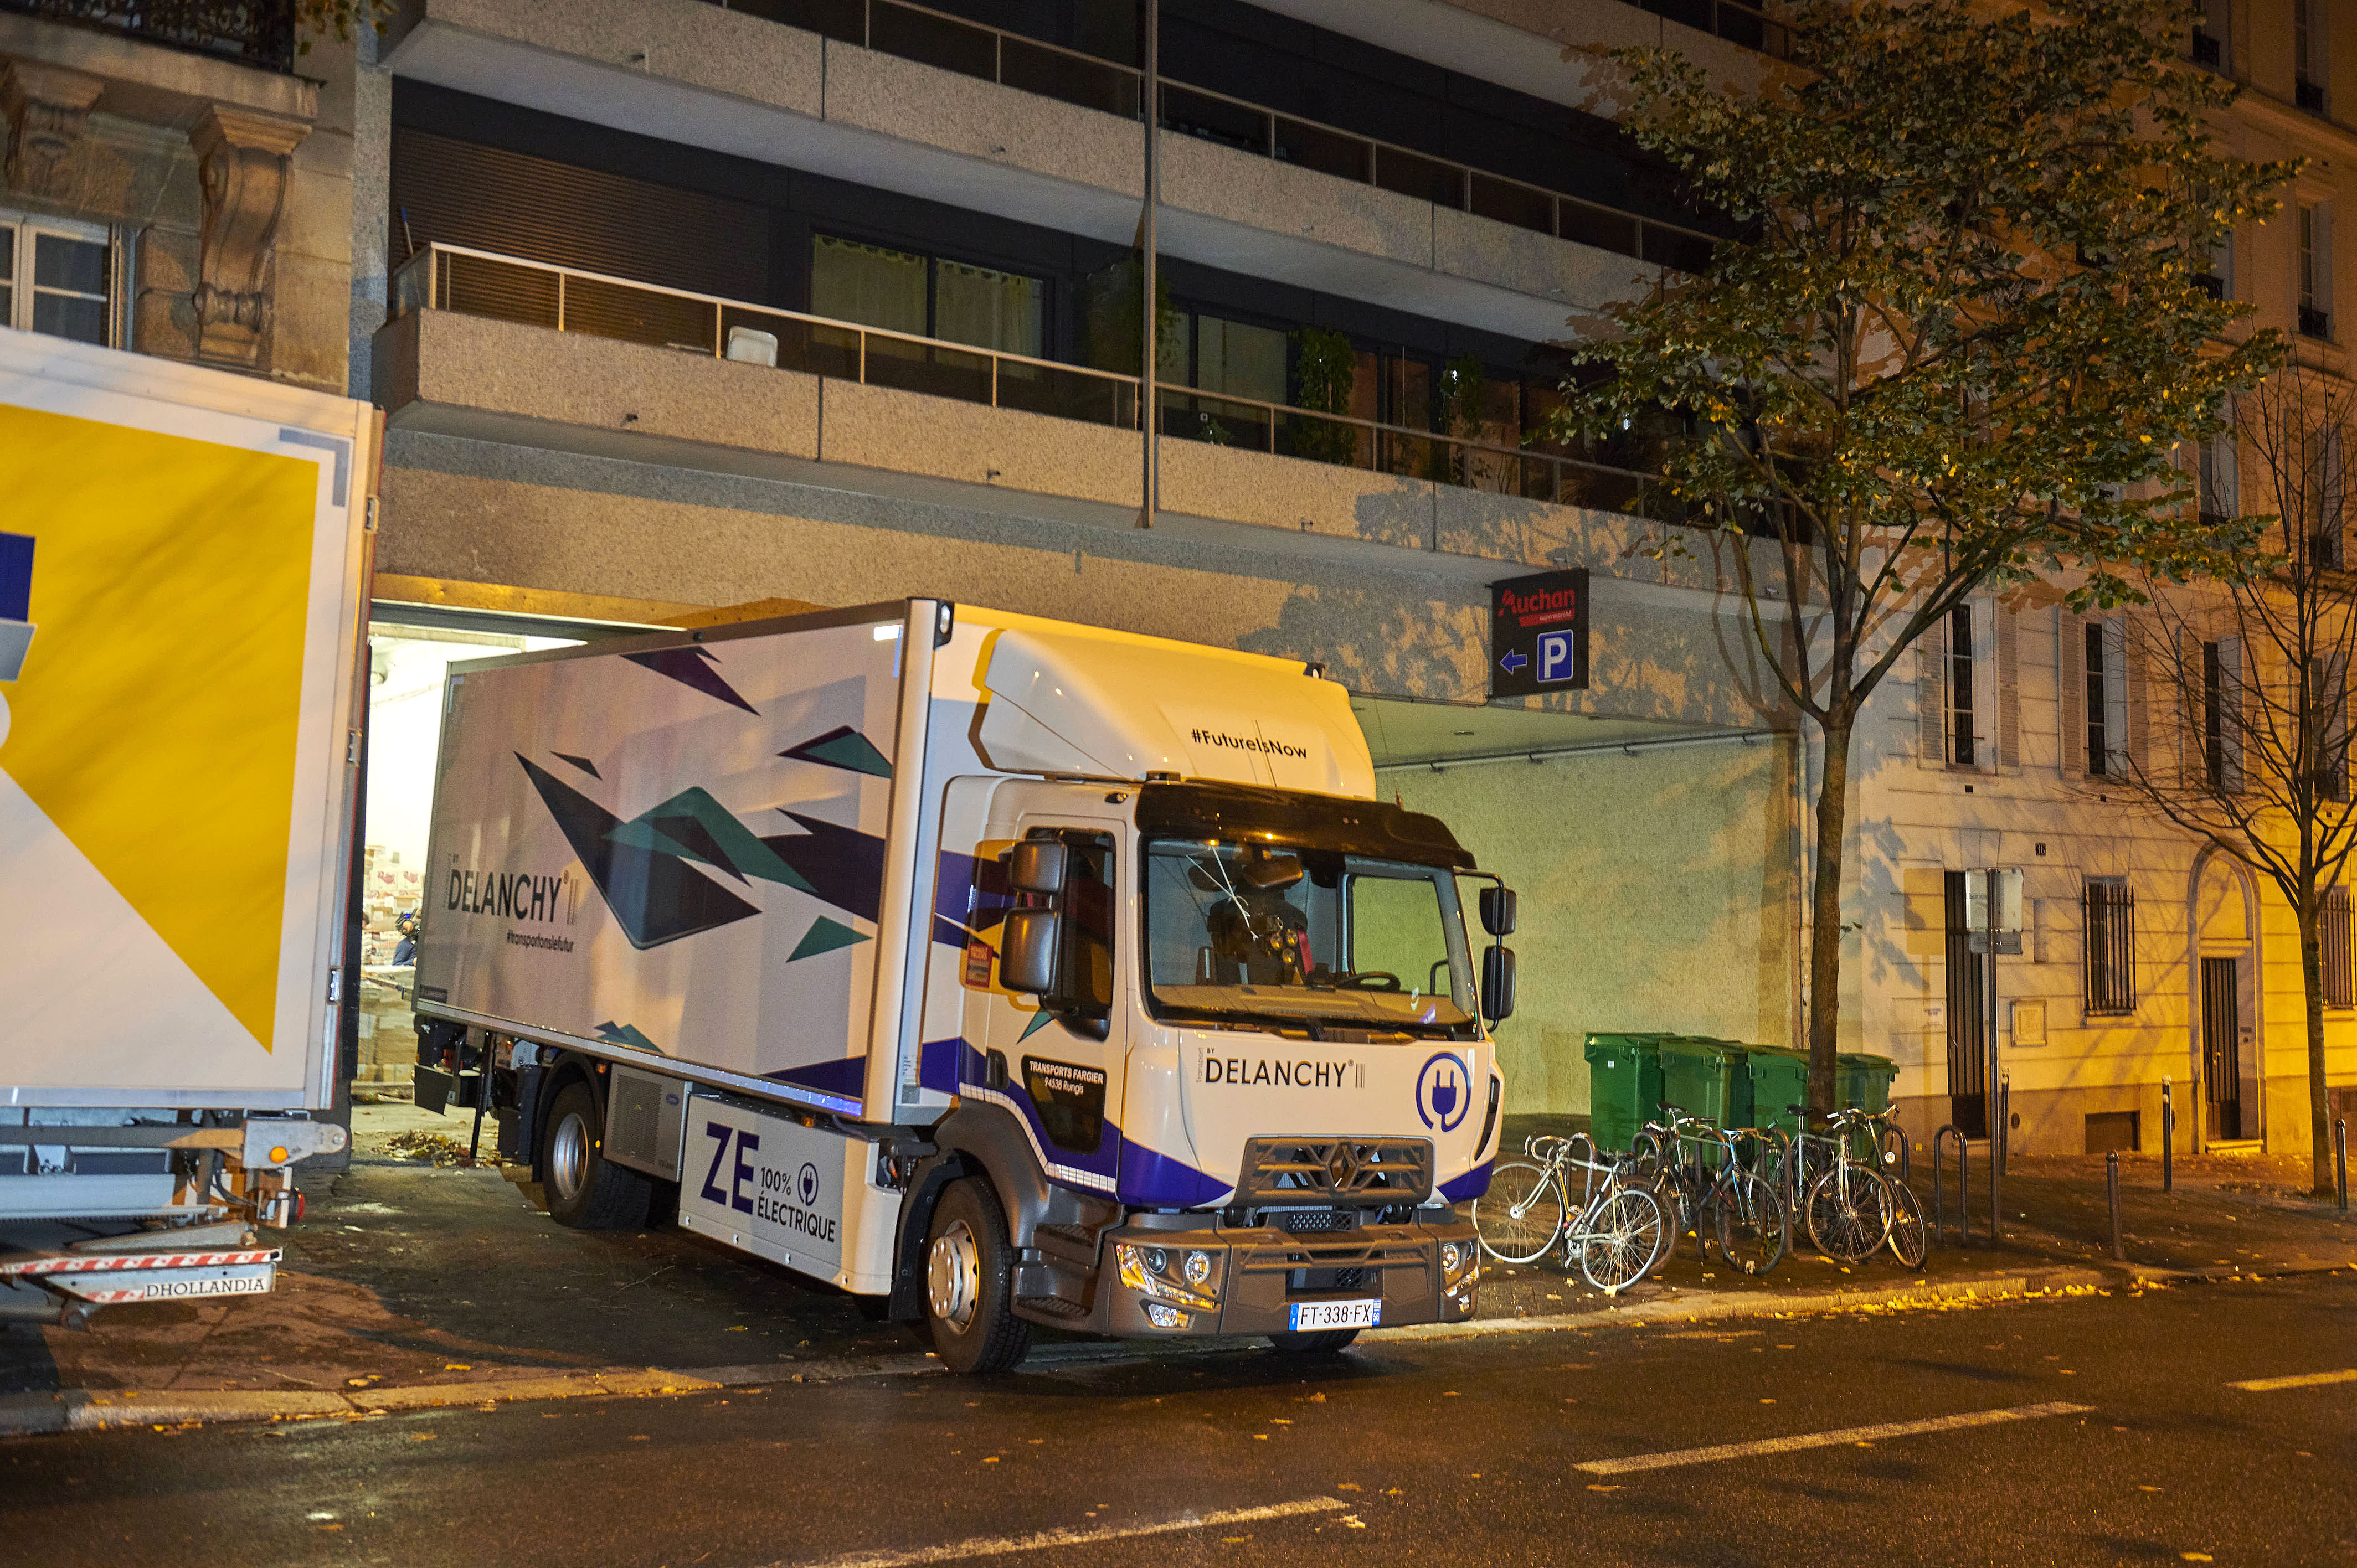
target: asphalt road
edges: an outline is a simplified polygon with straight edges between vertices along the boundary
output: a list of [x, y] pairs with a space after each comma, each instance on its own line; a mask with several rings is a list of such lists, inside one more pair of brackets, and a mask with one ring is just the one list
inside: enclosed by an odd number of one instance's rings
[[[1011, 1564], [1351, 1563], [2332, 1563], [2357, 1559], [2357, 1275], [2344, 1273], [1939, 1310], [1382, 1343], [1306, 1366], [1256, 1351], [1049, 1367], [981, 1383], [909, 1376], [644, 1400], [586, 1400], [337, 1422], [0, 1441], [0, 1535], [12, 1560], [52, 1564], [348, 1563], [515, 1565]], [[2341, 1380], [2244, 1389], [2234, 1383], [2344, 1371]]]

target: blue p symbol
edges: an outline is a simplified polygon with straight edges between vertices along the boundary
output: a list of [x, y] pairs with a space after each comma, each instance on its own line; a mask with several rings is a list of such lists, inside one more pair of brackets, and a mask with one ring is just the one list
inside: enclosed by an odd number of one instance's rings
[[1537, 639], [1538, 670], [1536, 679], [1542, 682], [1566, 681], [1573, 678], [1576, 671], [1573, 634], [1567, 630], [1542, 633]]

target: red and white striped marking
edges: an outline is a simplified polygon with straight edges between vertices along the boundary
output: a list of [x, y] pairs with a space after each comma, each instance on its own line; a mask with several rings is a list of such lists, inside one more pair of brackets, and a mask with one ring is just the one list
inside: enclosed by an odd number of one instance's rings
[[214, 1251], [70, 1255], [50, 1255], [0, 1262], [0, 1277], [100, 1273], [123, 1271], [247, 1265], [275, 1262], [283, 1259], [283, 1250], [274, 1248]]

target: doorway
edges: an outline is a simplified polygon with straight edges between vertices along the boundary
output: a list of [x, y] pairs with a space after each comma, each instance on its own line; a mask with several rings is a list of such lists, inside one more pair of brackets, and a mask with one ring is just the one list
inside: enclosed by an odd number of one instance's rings
[[2201, 1035], [2208, 1138], [2213, 1142], [2243, 1139], [2239, 1002], [2239, 963], [2235, 958], [2203, 958], [2201, 961]]
[[1967, 918], [1967, 872], [1945, 872], [1945, 953], [1948, 1075], [1952, 1122], [1969, 1138], [1987, 1137], [1987, 956], [1974, 950]]

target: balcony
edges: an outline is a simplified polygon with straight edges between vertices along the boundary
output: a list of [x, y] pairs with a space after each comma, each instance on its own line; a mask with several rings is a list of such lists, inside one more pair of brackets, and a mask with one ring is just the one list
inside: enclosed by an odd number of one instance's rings
[[2327, 92], [2323, 85], [2300, 77], [2295, 82], [2295, 102], [2298, 108], [2305, 113], [2324, 117], [2328, 113]]
[[[1707, 265], [1714, 238], [1697, 230], [1660, 221], [1318, 123], [1291, 117], [1222, 93], [1166, 80], [1160, 87], [1159, 122], [1163, 129], [1265, 158], [1676, 270], [1696, 273]], [[1136, 120], [1144, 91], [1142, 70], [897, 0], [708, 0], [841, 42], [1127, 119]], [[1645, 7], [1710, 31], [1722, 9], [1732, 27], [1742, 16], [1783, 41], [1781, 27], [1727, 0], [1660, 0]]]
[[129, 37], [138, 40], [285, 74], [293, 72], [295, 59], [295, 0], [0, 0], [0, 11]]
[[2302, 305], [2298, 307], [2297, 321], [2298, 332], [2301, 337], [2326, 341], [2331, 340], [2331, 319], [2330, 311], [2309, 305]]
[[[1001, 409], [1128, 433], [1137, 430], [1138, 378], [899, 333], [438, 243], [425, 247], [394, 274], [392, 317], [439, 311], [609, 339], [831, 381]], [[1159, 383], [1155, 401], [1165, 438], [1546, 504], [1676, 521], [1682, 510], [1651, 476], [1583, 459]], [[815, 439], [787, 444], [800, 455], [816, 456]]]

